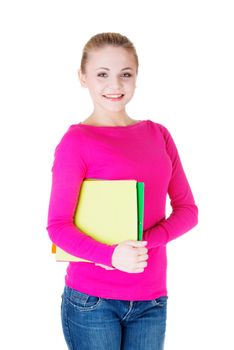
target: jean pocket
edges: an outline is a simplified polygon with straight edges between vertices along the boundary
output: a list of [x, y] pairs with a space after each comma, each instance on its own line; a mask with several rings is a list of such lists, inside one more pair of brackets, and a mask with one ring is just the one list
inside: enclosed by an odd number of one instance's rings
[[80, 311], [87, 311], [96, 309], [101, 303], [103, 298], [99, 297], [90, 295], [89, 294], [78, 291], [69, 287], [65, 287], [64, 297], [67, 303], [71, 306], [79, 310]]
[[166, 307], [167, 303], [168, 296], [162, 296], [157, 298], [156, 298], [152, 300], [152, 301], [155, 306], [162, 307]]

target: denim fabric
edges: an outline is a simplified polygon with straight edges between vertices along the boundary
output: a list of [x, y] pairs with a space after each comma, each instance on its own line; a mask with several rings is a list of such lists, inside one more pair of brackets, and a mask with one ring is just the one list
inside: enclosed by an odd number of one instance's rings
[[61, 316], [63, 332], [69, 350], [163, 350], [166, 328], [167, 301], [168, 297], [164, 296], [152, 300], [142, 301], [137, 301], [117, 300], [98, 297], [87, 294], [65, 286], [62, 296], [61, 309]]

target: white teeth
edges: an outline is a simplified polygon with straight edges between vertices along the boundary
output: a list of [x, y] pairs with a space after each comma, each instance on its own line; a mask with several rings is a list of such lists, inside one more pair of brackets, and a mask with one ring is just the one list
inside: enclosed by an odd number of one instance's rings
[[122, 94], [118, 95], [104, 95], [105, 97], [114, 98], [118, 98], [122, 96]]

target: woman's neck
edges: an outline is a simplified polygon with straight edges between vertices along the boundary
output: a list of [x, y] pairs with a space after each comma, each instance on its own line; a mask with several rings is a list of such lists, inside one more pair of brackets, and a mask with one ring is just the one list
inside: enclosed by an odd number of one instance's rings
[[101, 126], [125, 126], [129, 125], [134, 124], [139, 121], [133, 119], [128, 116], [116, 117], [113, 118], [109, 117], [99, 117], [94, 115], [90, 115], [87, 119], [82, 122], [83, 124]]

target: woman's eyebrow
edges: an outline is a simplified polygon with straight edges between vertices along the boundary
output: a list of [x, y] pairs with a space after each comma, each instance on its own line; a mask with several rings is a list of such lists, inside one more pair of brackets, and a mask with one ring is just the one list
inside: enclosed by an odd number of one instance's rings
[[[108, 71], [111, 69], [104, 67], [100, 67], [95, 70], [101, 69], [108, 70]], [[130, 69], [131, 70], [133, 69], [130, 67], [126, 67], [122, 69], [121, 70], [121, 71]]]

